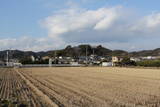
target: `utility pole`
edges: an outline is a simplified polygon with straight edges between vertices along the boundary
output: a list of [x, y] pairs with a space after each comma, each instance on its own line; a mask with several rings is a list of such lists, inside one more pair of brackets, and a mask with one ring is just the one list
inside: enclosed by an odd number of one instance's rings
[[87, 59], [88, 53], [88, 46], [86, 44], [86, 66], [88, 62], [88, 57]]
[[54, 55], [55, 59], [57, 55], [57, 51], [55, 50]]
[[93, 47], [93, 57], [95, 53], [94, 48]]
[[12, 59], [12, 49], [10, 47], [9, 51], [10, 55], [9, 53], [9, 58]]
[[93, 57], [92, 62], [94, 62], [95, 56], [94, 46], [93, 48], [92, 46], [93, 52]]
[[52, 58], [49, 58], [49, 67], [52, 67]]
[[6, 63], [8, 67], [9, 65], [9, 53], [7, 49], [7, 54]]

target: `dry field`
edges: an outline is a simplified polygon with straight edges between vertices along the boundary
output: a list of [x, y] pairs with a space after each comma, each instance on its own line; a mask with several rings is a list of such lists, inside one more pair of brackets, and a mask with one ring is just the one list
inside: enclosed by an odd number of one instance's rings
[[19, 76], [14, 69], [5, 68], [1, 68], [0, 71], [0, 107], [18, 107], [16, 106], [25, 107], [27, 106], [32, 107], [44, 107], [48, 105], [48, 104], [41, 100], [29, 86], [28, 88], [28, 86], [24, 80]]
[[[124, 68], [116, 68], [94, 67], [63, 67], [59, 68], [58, 66], [54, 68], [32, 68], [8, 69], [0, 70], [0, 98], [5, 99], [16, 99], [11, 95], [14, 93], [16, 97], [21, 98], [18, 100], [27, 101], [30, 99], [29, 104], [35, 105], [35, 107], [40, 107], [46, 104], [50, 104], [50, 106], [71, 107], [136, 107], [160, 107], [160, 70], [152, 69], [146, 69]], [[15, 88], [20, 88], [22, 89], [17, 92]]]

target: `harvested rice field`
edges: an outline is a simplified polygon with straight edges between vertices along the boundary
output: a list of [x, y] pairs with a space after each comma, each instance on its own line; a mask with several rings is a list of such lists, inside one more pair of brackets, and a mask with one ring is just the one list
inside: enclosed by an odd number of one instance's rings
[[9, 104], [13, 104], [17, 105], [24, 104], [30, 107], [52, 107], [56, 106], [63, 107], [160, 107], [160, 69], [143, 69], [133, 68], [99, 67], [54, 67], [52, 68], [20, 68], [8, 69], [4, 68], [0, 69], [0, 105]]
[[34, 90], [27, 84], [25, 80], [22, 79], [15, 69], [7, 68], [4, 68], [0, 69], [0, 107], [45, 107], [50, 105], [44, 101], [43, 100], [41, 97], [36, 94], [35, 90]]

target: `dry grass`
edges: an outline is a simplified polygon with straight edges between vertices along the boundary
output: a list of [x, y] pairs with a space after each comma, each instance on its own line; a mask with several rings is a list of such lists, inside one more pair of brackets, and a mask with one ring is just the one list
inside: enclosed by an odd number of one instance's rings
[[20, 73], [32, 83], [36, 87], [40, 90], [46, 95], [55, 103], [60, 106], [75, 107], [100, 107], [113, 106], [111, 107], [126, 106], [128, 107], [133, 106], [156, 107], [160, 106], [160, 70], [146, 69], [123, 68], [117, 68], [85, 67], [81, 68], [81, 67], [70, 68], [64, 67], [60, 68], [27, 68], [19, 69]]

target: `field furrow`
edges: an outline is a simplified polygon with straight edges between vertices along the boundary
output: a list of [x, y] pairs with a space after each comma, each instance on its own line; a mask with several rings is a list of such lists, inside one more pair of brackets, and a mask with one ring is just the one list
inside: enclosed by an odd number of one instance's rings
[[160, 70], [156, 69], [146, 69], [124, 68], [86, 67], [55, 67], [53, 68], [0, 68], [0, 106], [6, 106], [6, 105], [10, 106], [14, 105], [15, 106], [22, 106], [26, 105], [28, 107], [58, 107], [56, 106], [63, 107], [160, 107]]
[[20, 76], [16, 73], [15, 69], [9, 68], [0, 68], [0, 83], [1, 81], [0, 88], [0, 106], [23, 106], [34, 107], [38, 107], [45, 106], [45, 103], [40, 99], [39, 98], [30, 88]]
[[52, 101], [56, 103], [60, 106], [73, 107], [84, 107], [82, 106], [88, 107], [92, 106], [93, 107], [109, 107], [109, 106], [113, 107], [128, 106], [126, 107], [142, 106], [155, 107], [160, 106], [160, 70], [145, 69], [123, 68], [96, 68], [92, 67], [72, 68], [60, 68], [32, 68], [20, 69], [21, 73], [29, 80], [40, 90], [52, 99]]

